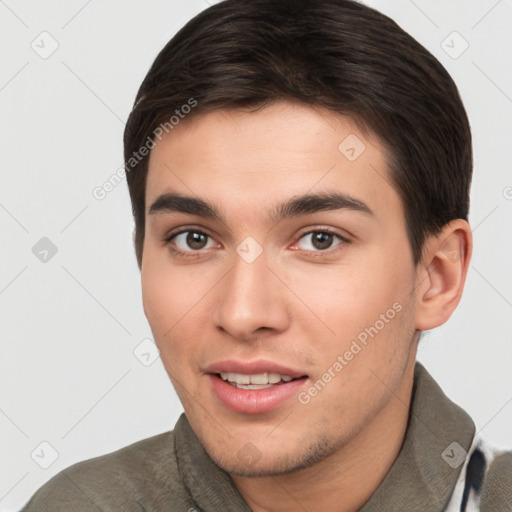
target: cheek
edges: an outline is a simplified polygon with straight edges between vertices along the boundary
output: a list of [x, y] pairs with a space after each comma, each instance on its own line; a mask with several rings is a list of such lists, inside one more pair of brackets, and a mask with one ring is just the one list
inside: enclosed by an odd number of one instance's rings
[[152, 272], [143, 272], [142, 277], [142, 295], [145, 314], [152, 331], [154, 339], [160, 353], [160, 357], [165, 368], [176, 389], [175, 377], [177, 374], [180, 381], [179, 374], [180, 365], [176, 362], [181, 360], [180, 351], [180, 346], [173, 341], [177, 339], [176, 332], [179, 328], [179, 318], [177, 315], [178, 301], [175, 284], [164, 278], [161, 273]]
[[[339, 332], [335, 340], [315, 347], [323, 357], [311, 386], [306, 392], [316, 395], [311, 400], [311, 411], [321, 414], [329, 410], [329, 415], [339, 419], [336, 429], [363, 424], [386, 403], [399, 386], [410, 358], [411, 341], [414, 333], [410, 326], [414, 316], [409, 304], [405, 303], [386, 315], [387, 323], [379, 318], [380, 313], [386, 314], [386, 309], [376, 308], [365, 317], [371, 318], [361, 330], [352, 331], [352, 336], [345, 327], [350, 325], [351, 319], [347, 311], [345, 316], [346, 326], [341, 319], [338, 324]], [[364, 321], [360, 314], [359, 320]]]
[[386, 271], [373, 265], [364, 266], [346, 265], [334, 267], [319, 267], [315, 272], [307, 271], [287, 275], [288, 279], [293, 286], [294, 293], [308, 308], [310, 313], [298, 304], [307, 316], [314, 315], [316, 320], [308, 324], [311, 329], [324, 331], [322, 338], [332, 340], [334, 336], [341, 342], [350, 339], [379, 319], [379, 314], [384, 314], [397, 301], [403, 300], [403, 294], [400, 290], [404, 287], [399, 280], [404, 278], [388, 270]]
[[155, 272], [154, 269], [147, 271], [145, 268], [142, 273], [142, 296], [144, 311], [148, 321], [155, 335], [160, 336], [166, 327], [168, 330], [172, 325], [172, 312], [175, 311], [174, 305], [176, 300], [173, 290], [173, 286], [169, 286], [168, 282], [161, 273]]
[[161, 335], [169, 330], [184, 315], [192, 287], [190, 287], [191, 277], [186, 278], [185, 273], [171, 264], [167, 251], [153, 247], [149, 242], [144, 246], [144, 257], [141, 272], [142, 297], [145, 313], [149, 323], [155, 334]]
[[[198, 344], [201, 338], [199, 334], [204, 333], [205, 325], [204, 309], [207, 305], [206, 293], [208, 289], [207, 282], [203, 279], [193, 275], [190, 267], [176, 268], [167, 263], [148, 258], [141, 272], [142, 297], [145, 314], [151, 328], [155, 342], [159, 349], [162, 360], [167, 370], [179, 373], [183, 368], [182, 364], [185, 359], [193, 359]], [[201, 287], [201, 282], [207, 283]]]
[[317, 272], [301, 274], [294, 289], [318, 318], [304, 324], [311, 350], [319, 356], [320, 366], [317, 371], [329, 371], [341, 355], [343, 359], [343, 370], [336, 372], [335, 382], [321, 400], [335, 397], [336, 393], [347, 394], [345, 400], [358, 395], [362, 400], [361, 389], [371, 390], [365, 400], [382, 387], [369, 370], [370, 367], [387, 381], [403, 367], [408, 356], [409, 345], [413, 335], [409, 293], [414, 281], [411, 263], [404, 254], [387, 255], [381, 251], [372, 255], [370, 251], [365, 258], [358, 258], [358, 264], [348, 264], [330, 268], [321, 268]]
[[169, 342], [172, 338], [180, 319], [185, 314], [182, 287], [180, 283], [179, 274], [172, 272], [170, 266], [163, 261], [161, 255], [152, 254], [151, 251], [147, 251], [144, 256], [143, 265], [141, 271], [142, 299], [145, 314], [154, 336], [155, 341], [163, 357], [171, 348]]

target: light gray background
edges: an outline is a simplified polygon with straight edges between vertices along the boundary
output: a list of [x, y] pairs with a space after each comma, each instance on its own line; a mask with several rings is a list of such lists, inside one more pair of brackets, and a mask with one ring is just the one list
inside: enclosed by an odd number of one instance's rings
[[[124, 180], [100, 202], [91, 193], [122, 166], [122, 132], [137, 89], [158, 51], [186, 21], [208, 6], [204, 0], [182, 1], [24, 1], [0, 0], [0, 103], [1, 107], [0, 272], [0, 511], [16, 511], [50, 477], [77, 461], [102, 454], [172, 428], [182, 410], [159, 358], [152, 362], [151, 341], [138, 345], [152, 335], [142, 310], [139, 274], [132, 245], [132, 220], [127, 188]], [[475, 164], [470, 222], [474, 230], [475, 249], [464, 296], [457, 311], [446, 325], [426, 334], [418, 355], [449, 396], [471, 414], [479, 430], [495, 443], [512, 447], [512, 177], [510, 159], [512, 96], [512, 1], [373, 0], [368, 3], [389, 15], [430, 50], [443, 63], [459, 86], [473, 128]], [[31, 249], [43, 237], [49, 238], [59, 251], [45, 263], [39, 260]], [[58, 47], [52, 55], [45, 55], [57, 41]], [[460, 56], [466, 40], [470, 47]]]

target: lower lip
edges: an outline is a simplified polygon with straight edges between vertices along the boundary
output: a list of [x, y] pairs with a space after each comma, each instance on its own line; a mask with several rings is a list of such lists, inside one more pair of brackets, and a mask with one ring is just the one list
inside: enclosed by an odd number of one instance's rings
[[289, 382], [278, 384], [268, 388], [260, 389], [247, 389], [237, 388], [231, 385], [216, 375], [210, 374], [206, 376], [208, 377], [215, 394], [224, 405], [235, 412], [250, 414], [257, 414], [269, 412], [277, 408], [293, 396], [297, 394], [300, 390], [306, 384], [307, 378], [296, 379]]

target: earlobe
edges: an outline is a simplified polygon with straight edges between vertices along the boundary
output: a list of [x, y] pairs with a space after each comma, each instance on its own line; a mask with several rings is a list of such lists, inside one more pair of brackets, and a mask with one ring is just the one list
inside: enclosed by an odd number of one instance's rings
[[461, 219], [456, 219], [445, 226], [440, 234], [430, 237], [425, 244], [422, 261], [418, 268], [418, 282], [416, 292], [416, 329], [421, 330], [428, 330], [441, 325], [448, 320], [457, 306], [462, 295], [472, 250], [472, 236], [469, 224]]

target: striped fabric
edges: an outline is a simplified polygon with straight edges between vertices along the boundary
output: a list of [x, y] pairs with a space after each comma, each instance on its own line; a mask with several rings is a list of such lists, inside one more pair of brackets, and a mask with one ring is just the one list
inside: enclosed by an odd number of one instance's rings
[[[492, 443], [480, 434], [476, 433], [462, 468], [455, 488], [450, 501], [444, 512], [482, 512], [482, 493], [484, 480], [489, 480], [490, 467], [498, 466], [500, 461], [511, 456], [511, 452]], [[505, 502], [496, 509], [485, 507], [487, 510], [495, 512], [506, 512], [512, 510], [512, 501], [508, 505]], [[494, 499], [491, 495], [490, 500]]]

